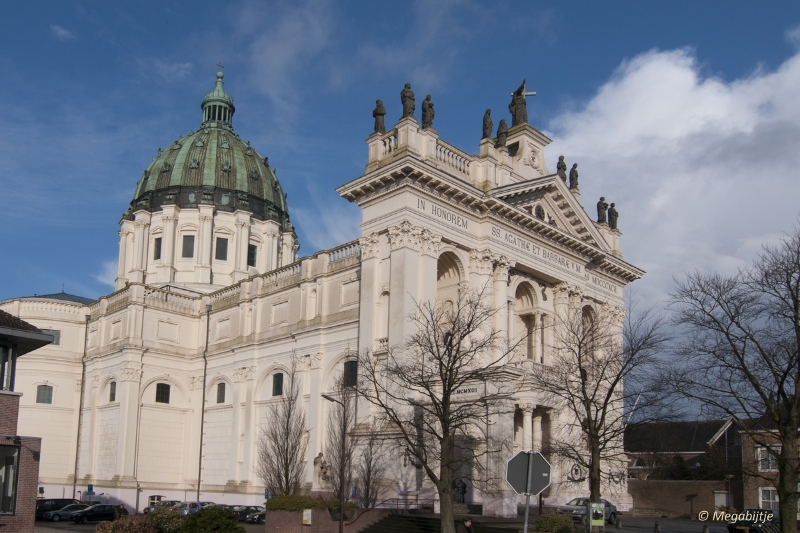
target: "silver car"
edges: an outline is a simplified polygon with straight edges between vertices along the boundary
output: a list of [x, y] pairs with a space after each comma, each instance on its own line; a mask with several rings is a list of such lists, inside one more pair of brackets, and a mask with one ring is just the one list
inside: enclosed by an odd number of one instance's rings
[[73, 512], [80, 511], [90, 506], [86, 504], [70, 504], [58, 510], [46, 512], [43, 515], [43, 519], [53, 521], [68, 520]]
[[[586, 513], [587, 504], [591, 501], [586, 496], [579, 498], [575, 498], [564, 505], [557, 508], [556, 512], [560, 514], [570, 514], [575, 522], [581, 522]], [[613, 525], [616, 521], [617, 513], [617, 507], [606, 500], [601, 498], [600, 503], [604, 504], [604, 517], [606, 522]]]

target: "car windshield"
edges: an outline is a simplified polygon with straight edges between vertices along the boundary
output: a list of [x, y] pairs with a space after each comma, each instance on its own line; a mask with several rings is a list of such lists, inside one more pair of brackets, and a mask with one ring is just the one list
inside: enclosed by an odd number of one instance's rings
[[575, 498], [566, 504], [566, 505], [571, 506], [579, 506], [583, 507], [587, 505], [589, 503], [589, 499], [587, 498]]
[[98, 505], [93, 505], [91, 506], [87, 507], [83, 510], [91, 510], [101, 507]]
[[248, 507], [244, 506], [231, 506], [230, 508], [235, 511], [247, 511], [248, 509]]
[[265, 509], [265, 507], [261, 506], [255, 506], [254, 509], [256, 509], [258, 512], [266, 510]]

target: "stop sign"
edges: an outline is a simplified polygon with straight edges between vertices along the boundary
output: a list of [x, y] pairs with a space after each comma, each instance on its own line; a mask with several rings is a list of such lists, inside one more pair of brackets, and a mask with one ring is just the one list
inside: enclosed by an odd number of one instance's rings
[[[551, 471], [551, 466], [545, 458], [538, 452], [535, 453], [523, 451], [516, 454], [507, 464], [506, 479], [510, 486], [519, 494], [526, 494], [537, 495], [551, 485], [551, 481], [550, 477]], [[530, 471], [530, 485], [528, 485], [528, 475]]]

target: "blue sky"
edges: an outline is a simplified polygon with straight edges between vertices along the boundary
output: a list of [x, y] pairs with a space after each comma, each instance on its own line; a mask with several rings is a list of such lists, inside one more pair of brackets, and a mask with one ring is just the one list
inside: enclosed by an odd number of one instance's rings
[[559, 154], [580, 165], [582, 200], [590, 214], [600, 194], [618, 204], [624, 258], [649, 272], [636, 286], [648, 302], [657, 302], [669, 292], [673, 277], [696, 268], [729, 271], [747, 263], [761, 246], [798, 222], [800, 183], [800, 2], [479, 2], [470, 0], [419, 2], [71, 2], [51, 1], [0, 3], [0, 99], [4, 111], [0, 116], [0, 298], [61, 291], [94, 297], [111, 291], [117, 253], [118, 221], [130, 201], [135, 182], [158, 149], [198, 127], [202, 95], [212, 89], [217, 62], [224, 62], [226, 89], [236, 100], [235, 129], [277, 167], [301, 241], [301, 256], [358, 237], [359, 208], [339, 198], [333, 188], [363, 173], [375, 99], [382, 98], [388, 107], [387, 126], [400, 116], [399, 90], [410, 81], [419, 98], [430, 92], [436, 105], [435, 126], [441, 137], [469, 152], [477, 152], [483, 110], [493, 108], [496, 123], [505, 113], [509, 93], [525, 78], [538, 95], [529, 100], [529, 122], [555, 139], [545, 152], [552, 172]]

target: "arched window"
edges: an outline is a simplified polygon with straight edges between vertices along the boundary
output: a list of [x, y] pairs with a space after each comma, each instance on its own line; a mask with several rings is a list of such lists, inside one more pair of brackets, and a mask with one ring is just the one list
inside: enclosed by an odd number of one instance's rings
[[273, 375], [273, 385], [272, 396], [282, 396], [283, 392], [283, 377], [284, 377], [283, 373], [277, 373]]
[[109, 385], [109, 402], [115, 402], [116, 400], [116, 385], [117, 385], [115, 381], [112, 381]]
[[53, 387], [48, 385], [38, 385], [37, 388], [36, 403], [45, 404], [52, 404], [53, 392]]
[[170, 402], [170, 385], [165, 383], [157, 383], [156, 386], [155, 402], [169, 404]]
[[456, 255], [451, 252], [445, 252], [439, 257], [437, 265], [437, 300], [443, 303], [449, 300], [454, 302], [458, 300], [458, 293], [461, 280], [461, 273], [460, 263]]
[[224, 382], [220, 382], [217, 386], [217, 404], [221, 404], [225, 403], [226, 388], [226, 384]]
[[351, 361], [347, 361], [344, 363], [343, 382], [343, 386], [348, 387], [353, 387], [357, 385], [358, 367], [358, 362], [355, 360]]

